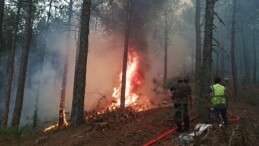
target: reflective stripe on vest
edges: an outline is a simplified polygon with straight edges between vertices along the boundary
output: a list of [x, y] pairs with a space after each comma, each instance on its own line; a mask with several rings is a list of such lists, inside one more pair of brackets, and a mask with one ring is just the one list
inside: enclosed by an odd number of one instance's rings
[[220, 105], [221, 104], [226, 105], [225, 92], [225, 87], [219, 84], [214, 84], [216, 85], [211, 86], [212, 94], [212, 101], [211, 99], [212, 106]]

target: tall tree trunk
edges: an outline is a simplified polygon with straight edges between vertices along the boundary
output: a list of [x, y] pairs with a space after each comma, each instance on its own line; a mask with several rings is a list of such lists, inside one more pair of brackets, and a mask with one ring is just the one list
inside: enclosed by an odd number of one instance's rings
[[68, 68], [68, 64], [69, 54], [68, 54], [70, 46], [70, 37], [71, 39], [70, 32], [71, 25], [72, 13], [72, 6], [73, 2], [74, 1], [70, 0], [69, 4], [68, 13], [67, 31], [66, 37], [67, 43], [65, 53], [64, 67], [63, 74], [62, 82], [61, 93], [60, 103], [59, 114], [59, 126], [60, 126], [64, 125], [65, 121], [65, 100], [66, 86], [67, 74]]
[[0, 57], [3, 50], [2, 45], [3, 47], [2, 38], [2, 27], [4, 14], [4, 10], [5, 0], [0, 0]]
[[199, 78], [199, 73], [201, 65], [201, 32], [200, 15], [201, 11], [200, 4], [201, 6], [200, 0], [196, 0], [196, 6], [195, 19], [195, 23], [196, 39], [196, 54], [195, 61], [196, 59], [195, 66], [195, 77], [196, 83], [195, 81], [196, 85], [194, 86], [196, 86], [196, 90], [197, 90]]
[[225, 77], [225, 58], [226, 54], [224, 50], [223, 52], [225, 44], [224, 43], [224, 39], [222, 35], [221, 42], [221, 47], [220, 51], [221, 59], [221, 71], [220, 75], [222, 79]]
[[74, 80], [73, 99], [72, 104], [71, 121], [71, 125], [74, 126], [78, 126], [82, 124], [83, 123], [84, 109], [84, 104], [86, 77], [86, 67], [87, 63], [88, 47], [89, 24], [90, 18], [90, 10], [91, 0], [83, 0], [82, 13], [81, 11], [80, 40], [79, 49], [77, 62], [76, 64]]
[[128, 51], [129, 37], [130, 20], [131, 12], [131, 0], [128, 0], [128, 7], [126, 23], [125, 35], [124, 46], [124, 51], [123, 62], [122, 77], [121, 94], [121, 99], [120, 108], [123, 109], [125, 108], [125, 97], [126, 81], [127, 64], [128, 55]]
[[[168, 53], [167, 55], [168, 49], [168, 13], [166, 9], [164, 12], [165, 18], [165, 22], [164, 20], [165, 25], [164, 32], [165, 38], [164, 42], [165, 40], [164, 48], [165, 46], [164, 50], [165, 48], [164, 52], [165, 50], [164, 55], [164, 69], [163, 84], [163, 89], [165, 89], [165, 87], [167, 79], [167, 57]], [[165, 93], [165, 90], [164, 91]]]
[[256, 51], [256, 47], [255, 34], [256, 29], [255, 28], [255, 22], [253, 22], [253, 30], [252, 34], [253, 40], [253, 55], [254, 59], [253, 74], [253, 83], [256, 83], [256, 79], [257, 69], [257, 58], [255, 57], [257, 57], [256, 53], [257, 55]]
[[[219, 72], [219, 54], [220, 53], [216, 52], [216, 74], [217, 78], [219, 75], [218, 70]], [[220, 49], [220, 48], [219, 47], [219, 49]]]
[[[49, 23], [51, 15], [51, 11], [52, 5], [53, 0], [51, 0], [49, 6], [47, 17], [47, 22], [45, 32], [44, 40], [42, 49], [40, 59], [40, 71], [43, 72], [44, 58], [45, 60], [46, 48], [47, 40], [49, 28]], [[36, 96], [35, 106], [37, 106], [37, 107], [34, 107], [34, 114], [33, 123], [33, 128], [35, 128], [34, 126], [37, 126], [38, 112], [38, 106], [40, 104], [36, 103], [39, 102], [40, 95], [39, 91], [40, 92], [41, 87], [41, 83], [39, 80]]]
[[245, 28], [241, 27], [241, 36], [243, 48], [243, 51], [244, 55], [243, 53], [244, 57], [244, 65], [245, 75], [247, 80], [250, 81], [250, 66], [248, 62], [247, 52], [247, 48], [244, 33], [244, 29]]
[[28, 0], [27, 3], [27, 9], [26, 14], [27, 14], [26, 18], [25, 27], [25, 35], [24, 44], [22, 52], [21, 63], [19, 72], [19, 76], [17, 93], [16, 98], [14, 111], [13, 115], [12, 124], [11, 122], [12, 127], [16, 127], [17, 128], [19, 126], [20, 120], [23, 104], [23, 100], [25, 84], [26, 75], [27, 65], [29, 50], [31, 42], [32, 28], [32, 0]]
[[199, 108], [200, 120], [201, 122], [205, 122], [208, 121], [209, 111], [208, 111], [206, 106], [208, 101], [207, 102], [208, 89], [210, 85], [210, 77], [212, 58], [212, 49], [213, 29], [213, 20], [214, 10], [215, 0], [207, 0], [206, 6], [205, 19], [205, 31], [204, 40], [203, 59], [201, 71], [201, 98], [199, 102]]
[[14, 28], [14, 32], [12, 40], [12, 45], [10, 53], [9, 64], [8, 79], [6, 95], [5, 105], [4, 110], [2, 122], [2, 126], [7, 126], [8, 121], [9, 107], [11, 95], [11, 91], [13, 82], [14, 70], [14, 64], [15, 54], [17, 39], [17, 34], [19, 27], [20, 14], [21, 6], [21, 0], [18, 0], [17, 8], [17, 12], [15, 20]]
[[50, 0], [50, 1], [47, 17], [46, 28], [45, 33], [43, 45], [42, 50], [42, 57], [41, 55], [42, 59], [41, 57], [42, 65], [40, 66], [43, 66], [45, 60], [46, 48], [47, 40], [49, 28], [49, 23], [51, 15], [51, 11], [52, 5], [53, 0]]
[[235, 52], [236, 52], [235, 43], [235, 37], [236, 33], [235, 29], [236, 23], [236, 0], [233, 0], [233, 9], [232, 22], [231, 43], [231, 56], [232, 72], [233, 81], [234, 91], [234, 96], [237, 97], [237, 72], [236, 74], [237, 69], [235, 55], [236, 57]]
[[[3, 67], [1, 55], [4, 49], [3, 48], [2, 30], [3, 20], [4, 14], [4, 10], [5, 0], [0, 0], [0, 68], [2, 68]], [[5, 93], [1, 91], [3, 91], [3, 86], [0, 86], [0, 96], [1, 96], [0, 98], [0, 102], [4, 99], [2, 98], [1, 97], [4, 97], [4, 95], [1, 95]], [[3, 107], [2, 105], [4, 104], [0, 104], [0, 116], [1, 114], [0, 118], [2, 115], [2, 111]], [[0, 79], [0, 84], [3, 85], [5, 84], [3, 78], [1, 81]], [[4, 72], [0, 72], [0, 76], [4, 76]], [[0, 119], [0, 124], [2, 123], [2, 119]]]
[[[37, 127], [38, 123], [37, 125], [38, 115], [38, 109], [37, 111], [38, 106], [38, 102], [39, 98], [36, 98], [35, 105], [34, 106], [35, 110], [34, 108], [33, 122], [33, 128]], [[40, 95], [36, 95], [37, 97]], [[36, 93], [39, 94], [39, 92]]]

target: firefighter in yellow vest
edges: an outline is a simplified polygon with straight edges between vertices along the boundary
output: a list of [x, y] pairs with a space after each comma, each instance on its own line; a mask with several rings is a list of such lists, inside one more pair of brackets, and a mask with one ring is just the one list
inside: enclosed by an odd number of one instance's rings
[[221, 80], [219, 77], [216, 77], [214, 81], [215, 84], [210, 87], [210, 92], [211, 102], [214, 114], [216, 125], [217, 123], [217, 127], [218, 126], [222, 125], [221, 124], [220, 114], [222, 118], [225, 126], [229, 125], [228, 124], [227, 110], [228, 104], [227, 98], [226, 89], [224, 86], [220, 84]]

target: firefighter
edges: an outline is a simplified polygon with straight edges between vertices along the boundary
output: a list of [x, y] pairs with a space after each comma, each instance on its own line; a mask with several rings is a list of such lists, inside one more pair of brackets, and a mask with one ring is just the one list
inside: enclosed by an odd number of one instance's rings
[[192, 108], [194, 104], [193, 105], [192, 94], [192, 90], [190, 85], [189, 84], [189, 79], [188, 75], [185, 79], [184, 77], [183, 83], [184, 81], [184, 85], [186, 88], [186, 96], [187, 96], [189, 101], [190, 101], [191, 104], [190, 104]]
[[226, 88], [222, 85], [220, 84], [221, 80], [219, 77], [216, 77], [214, 81], [214, 85], [210, 86], [210, 91], [209, 95], [211, 99], [212, 109], [214, 114], [215, 120], [214, 119], [215, 126], [221, 126], [221, 120], [220, 116], [222, 117], [224, 126], [226, 126], [228, 125], [227, 110], [228, 105], [227, 96]]
[[175, 118], [178, 129], [176, 130], [179, 132], [183, 131], [182, 130], [181, 123], [182, 116], [183, 117], [184, 123], [184, 131], [188, 131], [189, 129], [189, 124], [188, 107], [188, 97], [192, 97], [190, 95], [191, 90], [188, 91], [188, 88], [185, 83], [184, 84], [182, 79], [179, 79], [177, 84], [174, 87], [170, 88], [169, 93], [172, 98], [175, 110]]

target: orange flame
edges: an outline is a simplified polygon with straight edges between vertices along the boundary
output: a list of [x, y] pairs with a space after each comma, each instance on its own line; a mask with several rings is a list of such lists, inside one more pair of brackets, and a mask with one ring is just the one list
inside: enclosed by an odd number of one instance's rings
[[[133, 51], [133, 49], [129, 49], [128, 58], [127, 69], [126, 76], [126, 80], [125, 99], [125, 106], [133, 105], [137, 100], [139, 97], [139, 96], [136, 92], [137, 87], [138, 87], [142, 84], [144, 80], [139, 71], [139, 54], [138, 56], [137, 52]], [[122, 75], [122, 71], [119, 76], [119, 86], [114, 88], [114, 93], [113, 91], [112, 97], [115, 98], [115, 102], [116, 101], [114, 106], [120, 106], [121, 89]]]
[[[67, 127], [69, 123], [67, 122], [66, 117], [65, 110], [64, 108], [62, 113], [63, 121], [63, 125], [61, 126]], [[57, 123], [55, 124], [50, 126], [44, 129], [44, 132], [47, 132], [58, 127], [59, 127], [59, 123]], [[60, 114], [59, 116], [61, 116]]]
[[[133, 106], [137, 104], [138, 103], [136, 103], [139, 98], [139, 94], [137, 92], [137, 88], [141, 85], [143, 84], [144, 80], [141, 73], [140, 72], [139, 67], [140, 69], [139, 63], [140, 57], [133, 49], [129, 49], [128, 55], [128, 59], [126, 76], [126, 80], [125, 99], [125, 106]], [[109, 111], [111, 111], [115, 109], [120, 106], [121, 89], [122, 75], [122, 71], [119, 76], [119, 85], [112, 90], [114, 90], [112, 96], [114, 99], [112, 103], [108, 108]], [[52, 125], [44, 130], [44, 132], [46, 132], [58, 127], [58, 123], [53, 125]], [[64, 126], [67, 126], [68, 124], [64, 114]], [[96, 113], [94, 114], [101, 114], [106, 112], [107, 111], [103, 110]], [[85, 117], [86, 119], [87, 120], [93, 117], [93, 115], [90, 115]], [[137, 111], [141, 111], [145, 109], [141, 107], [137, 109], [139, 110]], [[145, 104], [147, 104], [149, 100], [145, 100], [144, 98]]]
[[47, 128], [44, 129], [44, 132], [47, 132], [57, 127], [58, 127], [58, 123], [53, 125], [52, 125]]

